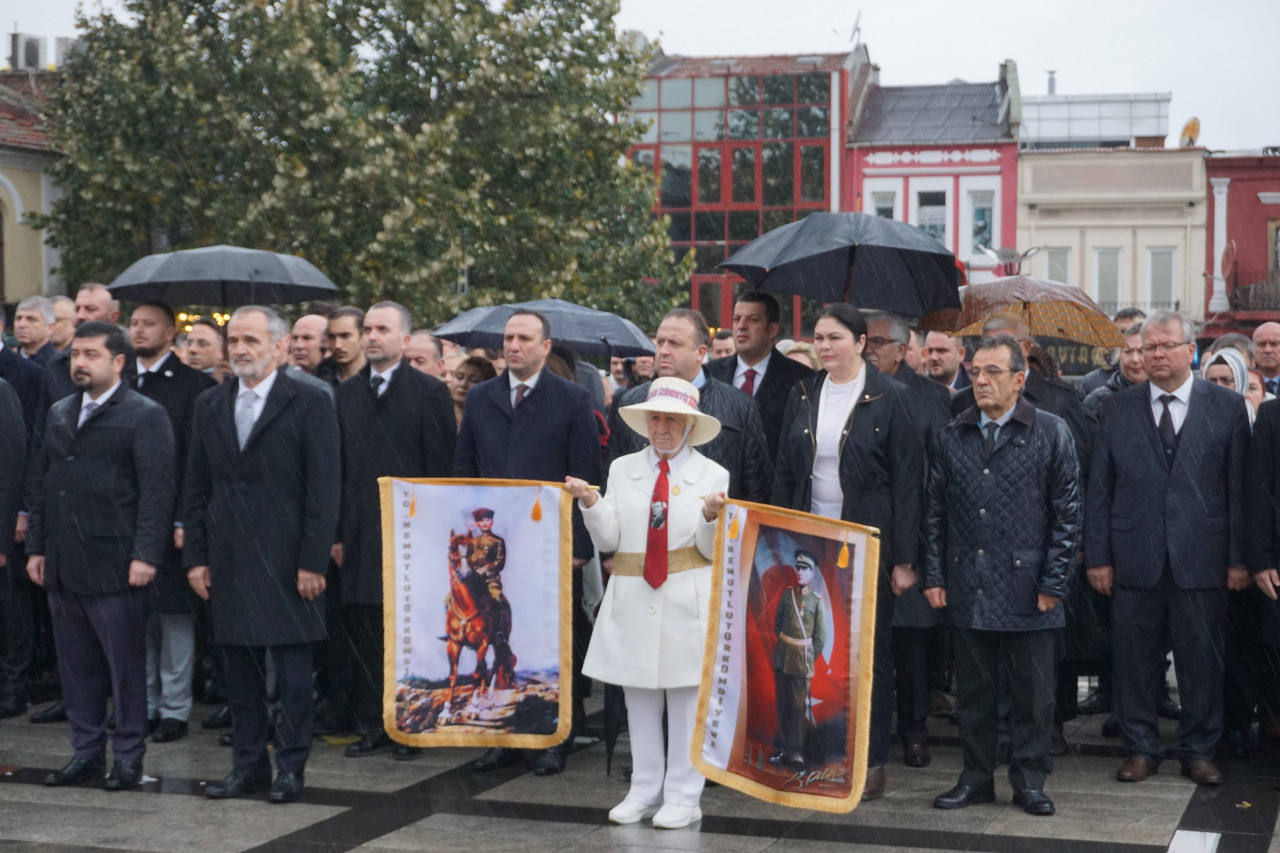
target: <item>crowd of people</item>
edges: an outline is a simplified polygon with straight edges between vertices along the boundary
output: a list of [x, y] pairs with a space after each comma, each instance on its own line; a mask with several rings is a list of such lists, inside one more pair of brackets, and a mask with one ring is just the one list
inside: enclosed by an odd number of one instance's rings
[[[314, 736], [353, 732], [346, 756], [418, 757], [384, 731], [380, 477], [484, 477], [564, 482], [576, 501], [573, 530], [575, 731], [592, 678], [624, 687], [631, 718], [634, 766], [630, 793], [609, 818], [675, 828], [698, 820], [702, 782], [687, 760], [709, 585], [711, 526], [725, 499], [762, 502], [879, 528], [881, 541], [866, 800], [883, 796], [895, 725], [907, 768], [930, 764], [929, 718], [955, 716], [965, 758], [960, 780], [933, 805], [952, 809], [994, 800], [996, 767], [1006, 762], [1014, 801], [1032, 815], [1055, 813], [1045, 787], [1053, 756], [1068, 752], [1062, 725], [1080, 714], [1107, 714], [1103, 735], [1120, 738], [1128, 755], [1115, 778], [1139, 783], [1164, 760], [1158, 717], [1177, 717], [1181, 772], [1200, 785], [1221, 784], [1218, 755], [1247, 753], [1258, 739], [1280, 739], [1280, 629], [1275, 602], [1280, 585], [1280, 404], [1280, 323], [1217, 339], [1199, 358], [1193, 325], [1178, 312], [1123, 310], [1114, 318], [1127, 343], [1077, 389], [1014, 313], [989, 317], [976, 347], [889, 314], [830, 304], [817, 317], [812, 343], [779, 341], [779, 303], [764, 292], [739, 295], [729, 328], [711, 334], [700, 312], [675, 308], [657, 326], [653, 357], [613, 358], [603, 371], [576, 357], [535, 311], [512, 314], [500, 350], [464, 349], [417, 329], [403, 305], [311, 306], [292, 325], [272, 306], [242, 306], [224, 324], [201, 318], [180, 333], [172, 306], [143, 303], [126, 320], [106, 287], [89, 283], [72, 299], [29, 297], [16, 306], [12, 346], [0, 346], [0, 718], [21, 716], [40, 681], [57, 681], [63, 699], [31, 716], [32, 722], [70, 721], [73, 758], [45, 782], [64, 786], [104, 776], [111, 791], [139, 785], [146, 744], [184, 738], [196, 698], [220, 707], [200, 723], [233, 749], [230, 774], [203, 789], [215, 799], [267, 790], [272, 803], [297, 800]], [[781, 720], [772, 765], [803, 769], [799, 723]], [[600, 617], [587, 609], [582, 567], [597, 557], [609, 580]], [[778, 669], [780, 719], [783, 694], [825, 664], [810, 652]], [[563, 771], [573, 739], [530, 757], [539, 776]], [[811, 602], [812, 554], [797, 554], [792, 602]], [[526, 758], [496, 747], [471, 763], [482, 773]], [[1166, 683], [1171, 651], [1179, 690], [1175, 702]], [[1080, 700], [1079, 677], [1096, 676], [1096, 689]]]

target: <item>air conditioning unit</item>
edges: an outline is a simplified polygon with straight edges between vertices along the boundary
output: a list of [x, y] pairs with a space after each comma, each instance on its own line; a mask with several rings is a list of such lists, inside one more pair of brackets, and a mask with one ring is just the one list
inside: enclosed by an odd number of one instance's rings
[[63, 67], [72, 53], [82, 49], [83, 45], [82, 40], [66, 37], [59, 37], [55, 39], [55, 65], [59, 68]]
[[44, 69], [47, 59], [47, 39], [42, 37], [19, 33], [13, 33], [11, 38], [10, 66], [16, 70], [29, 70], [38, 71]]

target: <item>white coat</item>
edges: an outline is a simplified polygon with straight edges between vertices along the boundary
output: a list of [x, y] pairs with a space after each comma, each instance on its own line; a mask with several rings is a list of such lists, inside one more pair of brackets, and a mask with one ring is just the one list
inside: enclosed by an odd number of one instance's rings
[[[674, 573], [656, 590], [639, 576], [611, 576], [595, 623], [583, 670], [586, 675], [618, 686], [657, 689], [694, 686], [700, 683], [709, 605], [715, 523], [704, 520], [702, 496], [728, 490], [729, 472], [692, 449], [687, 456], [669, 475], [668, 549], [672, 551], [694, 545], [708, 561], [707, 566]], [[582, 508], [583, 518], [597, 550], [640, 554], [646, 550], [650, 501], [656, 477], [656, 456], [648, 449], [616, 459], [610, 468], [607, 493], [590, 508]]]

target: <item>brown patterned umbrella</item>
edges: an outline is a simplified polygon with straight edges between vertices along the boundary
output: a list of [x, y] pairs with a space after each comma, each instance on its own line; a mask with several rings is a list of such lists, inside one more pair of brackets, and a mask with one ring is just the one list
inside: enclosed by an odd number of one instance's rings
[[1033, 336], [1054, 337], [1092, 346], [1107, 347], [1123, 347], [1125, 342], [1111, 318], [1089, 297], [1077, 287], [1023, 275], [1016, 275], [967, 285], [961, 289], [962, 306], [958, 316], [941, 313], [927, 317], [923, 325], [928, 329], [945, 332], [958, 337], [980, 334], [984, 322], [991, 316], [998, 313], [1019, 315], [1026, 321]]

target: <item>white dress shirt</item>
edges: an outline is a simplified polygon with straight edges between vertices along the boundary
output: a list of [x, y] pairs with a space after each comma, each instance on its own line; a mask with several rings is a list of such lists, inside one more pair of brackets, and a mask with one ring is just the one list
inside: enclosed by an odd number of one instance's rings
[[828, 375], [821, 386], [817, 425], [815, 458], [813, 464], [810, 511], [814, 514], [835, 519], [842, 517], [843, 493], [840, 481], [840, 453], [844, 427], [849, 421], [857, 401], [865, 390], [866, 372], [864, 363], [853, 380], [842, 384], [833, 383]]
[[379, 372], [370, 365], [370, 384], [373, 380], [373, 377], [378, 376], [382, 377], [384, 381], [378, 388], [376, 393], [380, 397], [385, 393], [390, 383], [393, 374], [400, 365], [400, 361], [396, 361], [383, 372]]
[[748, 369], [755, 370], [753, 390], [753, 397], [758, 391], [764, 376], [767, 371], [772, 354], [771, 350], [759, 363], [752, 365], [745, 364], [739, 356], [737, 360], [737, 367], [733, 379], [733, 385], [741, 390], [745, 380], [745, 374]]
[[82, 403], [78, 418], [78, 425], [83, 425], [86, 415], [86, 409], [92, 401], [95, 409], [106, 402], [120, 387], [122, 383], [120, 379], [118, 379], [107, 391], [95, 398], [92, 397], [86, 392], [82, 394]]
[[141, 358], [137, 359], [137, 373], [140, 388], [144, 385], [148, 374], [157, 373], [162, 372], [162, 367], [173, 352], [167, 350], [150, 368], [146, 368], [142, 365]]
[[242, 383], [238, 391], [237, 402], [237, 408], [239, 401], [248, 391], [252, 391], [256, 396], [252, 406], [253, 421], [254, 425], [261, 416], [265, 406], [265, 402], [277, 377], [279, 370], [275, 369], [257, 385], [250, 390]]
[[526, 386], [525, 394], [526, 396], [534, 389], [542, 371], [540, 370], [527, 379], [523, 380], [518, 379], [511, 371], [508, 371], [510, 390], [510, 399], [513, 409], [516, 405], [516, 396], [518, 386], [522, 384]]
[[1149, 387], [1151, 398], [1151, 404], [1154, 421], [1158, 427], [1165, 405], [1160, 401], [1160, 397], [1168, 393], [1172, 393], [1176, 399], [1168, 404], [1175, 434], [1179, 434], [1188, 412], [1190, 398], [1194, 380], [1193, 374], [1177, 389], [1171, 392], [1164, 391], [1152, 382]]

